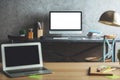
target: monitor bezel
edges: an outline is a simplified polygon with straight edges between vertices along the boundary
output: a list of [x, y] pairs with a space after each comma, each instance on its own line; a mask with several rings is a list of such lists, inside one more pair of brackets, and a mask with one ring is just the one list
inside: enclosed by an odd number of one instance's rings
[[[82, 31], [82, 11], [50, 11], [49, 14], [49, 31]], [[51, 29], [51, 13], [80, 13], [81, 22], [79, 23], [81, 23], [80, 26], [81, 24], [80, 29]]]

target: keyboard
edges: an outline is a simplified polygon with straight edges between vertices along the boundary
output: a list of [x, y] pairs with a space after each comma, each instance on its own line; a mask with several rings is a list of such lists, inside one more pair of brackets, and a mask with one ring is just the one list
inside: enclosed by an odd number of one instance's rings
[[48, 40], [103, 40], [103, 37], [93, 38], [89, 38], [86, 36], [61, 36], [63, 37], [55, 36], [54, 37], [52, 36], [50, 37], [43, 37], [43, 39]]
[[52, 73], [52, 71], [47, 69], [48, 68], [43, 68], [45, 67], [37, 69], [33, 70], [35, 69], [31, 70], [27, 70], [23, 71], [25, 70], [13, 71], [6, 71], [6, 75], [8, 75], [10, 77], [18, 77], [31, 75], [36, 74], [48, 74]]
[[62, 40], [66, 39], [69, 39], [69, 37], [53, 37], [53, 39], [64, 39]]

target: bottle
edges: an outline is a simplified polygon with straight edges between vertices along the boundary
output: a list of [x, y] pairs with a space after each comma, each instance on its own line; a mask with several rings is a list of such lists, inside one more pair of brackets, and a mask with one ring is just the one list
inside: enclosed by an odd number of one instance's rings
[[33, 28], [29, 28], [28, 37], [28, 39], [33, 39]]
[[40, 22], [38, 22], [37, 34], [37, 38], [41, 38], [39, 37], [43, 36], [43, 24], [42, 26]]

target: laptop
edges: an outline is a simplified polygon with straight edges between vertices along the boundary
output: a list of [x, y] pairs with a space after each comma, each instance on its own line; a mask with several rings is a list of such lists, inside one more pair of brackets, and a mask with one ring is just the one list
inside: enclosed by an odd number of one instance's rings
[[2, 58], [3, 71], [7, 76], [12, 77], [19, 77], [31, 75], [36, 74], [48, 74], [53, 72], [50, 70], [49, 70], [43, 66], [42, 52], [41, 47], [41, 43], [39, 42], [31, 42], [29, 43], [13, 43], [1, 44]]

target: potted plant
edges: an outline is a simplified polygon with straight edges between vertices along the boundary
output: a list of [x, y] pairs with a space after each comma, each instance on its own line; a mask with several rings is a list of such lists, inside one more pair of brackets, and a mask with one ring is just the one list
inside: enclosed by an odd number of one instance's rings
[[25, 37], [27, 32], [26, 31], [25, 29], [21, 29], [19, 32], [19, 35], [23, 37]]

